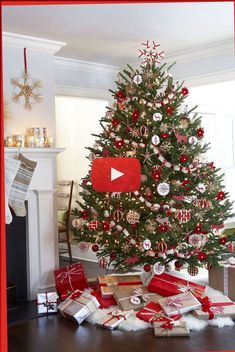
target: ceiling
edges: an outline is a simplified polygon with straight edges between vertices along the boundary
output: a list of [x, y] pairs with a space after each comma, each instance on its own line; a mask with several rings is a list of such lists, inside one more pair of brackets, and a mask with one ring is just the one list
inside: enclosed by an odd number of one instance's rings
[[161, 43], [163, 51], [170, 53], [225, 40], [233, 37], [233, 2], [202, 2], [200, 3], [168, 3], [142, 4], [78, 5], [25, 6], [12, 6], [3, 8], [3, 30], [5, 31], [59, 41], [68, 43], [55, 55], [71, 58], [117, 66], [122, 66], [129, 62], [132, 63], [137, 61], [137, 51], [141, 42], [147, 39], [154, 40]]

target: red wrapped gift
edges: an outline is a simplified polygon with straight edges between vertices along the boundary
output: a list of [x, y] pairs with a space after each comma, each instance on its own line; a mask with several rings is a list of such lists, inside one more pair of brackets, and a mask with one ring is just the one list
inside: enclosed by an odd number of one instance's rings
[[85, 275], [84, 270], [82, 263], [79, 262], [56, 270], [55, 269], [54, 273], [56, 288], [61, 300], [64, 300], [69, 294], [73, 292], [77, 289], [82, 291], [86, 288], [88, 288], [88, 283]]
[[115, 301], [114, 297], [108, 298], [102, 298], [102, 295], [100, 290], [94, 290], [96, 291], [92, 291], [91, 294], [92, 295], [97, 299], [100, 304], [100, 308], [102, 309], [103, 308], [108, 308], [108, 307], [117, 305], [116, 300]]
[[205, 286], [197, 284], [187, 280], [179, 278], [170, 274], [164, 273], [160, 275], [154, 275], [154, 276], [149, 283], [148, 287], [148, 291], [157, 293], [165, 297], [175, 295], [180, 293], [189, 291], [194, 294], [195, 297], [200, 298], [201, 298], [205, 290]]
[[[152, 323], [157, 321], [158, 322], [162, 322], [169, 321], [169, 317], [166, 315], [161, 306], [157, 303], [153, 302], [149, 302], [146, 306], [141, 309], [140, 310], [136, 315], [139, 319]], [[171, 320], [177, 320], [181, 318], [181, 316], [182, 315], [178, 314], [170, 317]]]

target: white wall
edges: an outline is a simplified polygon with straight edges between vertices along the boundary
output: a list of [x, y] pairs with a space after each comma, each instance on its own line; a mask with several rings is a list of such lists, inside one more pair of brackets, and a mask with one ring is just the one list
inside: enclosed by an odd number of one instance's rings
[[[49, 135], [55, 137], [55, 114], [54, 101], [55, 93], [54, 84], [55, 80], [54, 55], [65, 43], [52, 41], [26, 36], [3, 32], [3, 77], [4, 99], [8, 104], [9, 119], [5, 123], [5, 136], [17, 134], [25, 134], [27, 128], [34, 127], [47, 127]], [[42, 84], [42, 94], [44, 98], [43, 102], [34, 105], [32, 110], [28, 111], [23, 108], [23, 103], [22, 99], [18, 105], [11, 100], [13, 88], [10, 82], [11, 78], [17, 78], [24, 72], [23, 48], [27, 47], [27, 61], [28, 71], [32, 77], [41, 80]]]

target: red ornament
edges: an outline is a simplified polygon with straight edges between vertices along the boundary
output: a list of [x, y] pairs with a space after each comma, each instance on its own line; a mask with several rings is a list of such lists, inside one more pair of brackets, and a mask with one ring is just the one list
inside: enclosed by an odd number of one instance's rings
[[202, 138], [204, 135], [204, 129], [203, 128], [199, 128], [195, 131], [197, 132], [197, 136], [200, 138]]
[[189, 156], [186, 154], [182, 154], [180, 157], [180, 161], [181, 163], [185, 163], [189, 160]]
[[137, 122], [137, 121], [139, 117], [139, 112], [136, 110], [132, 112], [132, 120], [133, 122]]
[[166, 242], [162, 239], [157, 243], [156, 247], [159, 252], [164, 253], [165, 253], [168, 247], [167, 246]]
[[104, 221], [103, 224], [103, 230], [105, 231], [109, 231], [110, 229], [110, 223], [106, 221]]
[[160, 232], [167, 232], [168, 230], [168, 226], [165, 224], [160, 224], [159, 227]]
[[175, 261], [175, 269], [178, 270], [182, 267], [182, 263], [179, 261]]
[[117, 125], [121, 122], [117, 119], [113, 118], [112, 121], [112, 125], [115, 126], [119, 126]]
[[115, 96], [119, 101], [120, 99], [120, 101], [125, 99], [126, 97], [123, 91], [120, 90], [116, 92]]
[[166, 107], [166, 112], [168, 115], [172, 115], [173, 113], [173, 108], [169, 106]]
[[199, 252], [197, 255], [197, 259], [200, 261], [202, 261], [207, 260], [208, 256], [205, 252]]
[[149, 264], [145, 264], [143, 268], [145, 272], [150, 272], [151, 270], [151, 265]]
[[219, 242], [221, 245], [225, 245], [227, 241], [227, 237], [225, 236], [219, 238]]
[[99, 222], [96, 220], [89, 222], [88, 226], [89, 230], [97, 230], [99, 225]]
[[120, 139], [122, 140], [115, 140], [114, 143], [115, 147], [119, 149], [123, 147], [125, 143], [124, 140]]
[[89, 216], [89, 211], [85, 210], [81, 210], [80, 212], [80, 216], [84, 219], [87, 219]]
[[187, 87], [183, 87], [181, 90], [182, 95], [186, 96], [187, 94], [188, 96], [189, 91]]
[[151, 171], [152, 175], [152, 178], [157, 181], [159, 181], [161, 177], [161, 168], [160, 168], [157, 166], [153, 166]]
[[223, 200], [225, 196], [225, 193], [223, 191], [219, 191], [217, 194], [216, 199], [219, 200]]
[[169, 134], [165, 133], [162, 133], [161, 136], [164, 140], [165, 139], [169, 138]]
[[110, 253], [110, 256], [111, 260], [115, 260], [117, 257], [117, 253], [114, 251]]
[[93, 252], [97, 252], [99, 249], [99, 248], [98, 244], [93, 244], [92, 246], [92, 250]]
[[180, 210], [178, 213], [178, 219], [180, 223], [186, 223], [191, 219], [191, 215], [190, 210], [182, 209], [184, 210]]
[[202, 225], [200, 224], [198, 225], [194, 228], [193, 233], [199, 234], [202, 233]]

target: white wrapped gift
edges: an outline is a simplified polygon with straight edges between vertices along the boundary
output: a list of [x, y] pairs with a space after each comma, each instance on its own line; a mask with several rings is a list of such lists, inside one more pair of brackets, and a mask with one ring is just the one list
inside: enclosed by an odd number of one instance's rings
[[58, 298], [59, 298], [56, 292], [45, 292], [43, 293], [38, 293], [37, 296], [37, 302], [38, 312], [39, 314], [43, 314], [56, 313], [57, 311], [57, 306]]

